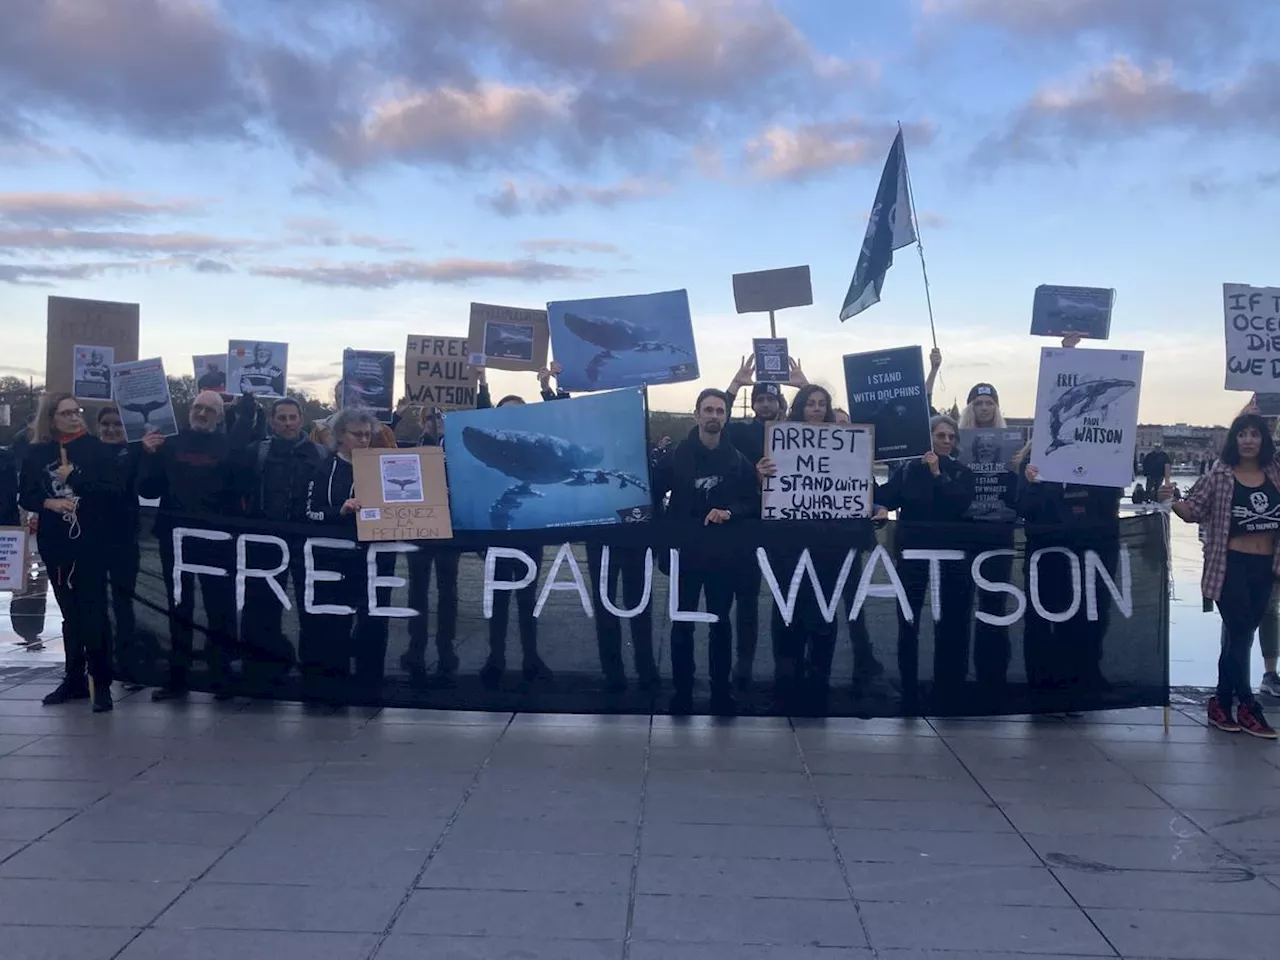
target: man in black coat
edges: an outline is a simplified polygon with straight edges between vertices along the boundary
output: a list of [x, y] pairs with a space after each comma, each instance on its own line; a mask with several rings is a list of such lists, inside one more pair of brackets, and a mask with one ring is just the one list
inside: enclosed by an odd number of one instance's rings
[[[732, 630], [729, 619], [735, 586], [741, 577], [744, 561], [739, 550], [709, 529], [743, 518], [759, 516], [758, 485], [754, 466], [730, 443], [724, 442], [724, 427], [727, 419], [728, 399], [724, 392], [708, 388], [699, 395], [695, 411], [697, 428], [656, 467], [653, 478], [655, 502], [670, 494], [663, 518], [668, 522], [708, 529], [696, 548], [682, 548], [678, 571], [670, 570], [682, 610], [693, 610], [705, 590], [707, 612], [718, 618], [710, 626], [709, 670], [712, 711], [721, 715], [736, 712], [730, 684]], [[694, 670], [693, 623], [679, 620], [672, 624], [671, 648], [674, 695], [670, 706], [673, 714], [691, 713]], [[744, 562], [755, 562], [753, 555]]]

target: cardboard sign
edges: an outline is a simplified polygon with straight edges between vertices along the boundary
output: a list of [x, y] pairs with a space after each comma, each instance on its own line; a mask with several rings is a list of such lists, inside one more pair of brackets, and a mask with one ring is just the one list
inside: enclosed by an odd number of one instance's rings
[[912, 346], [887, 350], [848, 355], [843, 358], [851, 422], [871, 424], [875, 428], [876, 459], [881, 461], [920, 457], [932, 448], [929, 426], [930, 413], [921, 346]]
[[140, 442], [148, 433], [158, 432], [165, 436], [175, 436], [179, 431], [162, 360], [155, 358], [135, 362], [114, 364], [111, 369], [112, 391], [119, 411], [127, 442]]
[[410, 336], [407, 341], [405, 371], [406, 393], [411, 402], [444, 410], [459, 409], [475, 409], [476, 403], [478, 374], [469, 362], [468, 340], [464, 338], [433, 336]]
[[74, 349], [73, 364], [73, 394], [76, 399], [87, 401], [103, 401], [111, 399], [111, 367], [115, 362], [114, 349], [108, 346], [76, 345]]
[[1254, 402], [1258, 408], [1259, 414], [1265, 417], [1280, 417], [1280, 393], [1257, 393], [1254, 398]]
[[27, 570], [29, 564], [27, 531], [20, 527], [0, 527], [0, 592], [20, 593], [25, 589]]
[[362, 506], [357, 517], [358, 539], [362, 541], [401, 541], [447, 539], [453, 536], [443, 454], [438, 446], [394, 450], [368, 449], [355, 451], [352, 460], [356, 498]]
[[786, 338], [754, 338], [753, 347], [755, 363], [755, 381], [760, 382], [786, 383], [790, 381], [790, 373], [788, 347]]
[[50, 296], [48, 300], [45, 386], [47, 390], [72, 393], [74, 389], [72, 366], [76, 344], [90, 344], [110, 347], [114, 352], [114, 362], [136, 361], [139, 354], [139, 304], [134, 304]]
[[769, 312], [800, 306], [807, 306], [813, 304], [810, 267], [806, 265], [794, 267], [746, 273], [733, 275], [733, 286], [737, 313]]
[[1143, 352], [1131, 351], [1046, 348], [1042, 350], [1030, 464], [1038, 468], [1041, 480], [1082, 485], [1125, 488], [1133, 479]]
[[1280, 288], [1262, 288], [1239, 284], [1223, 284], [1226, 355], [1225, 390], [1272, 392], [1280, 391]]
[[548, 315], [546, 310], [540, 310], [478, 303], [472, 303], [468, 341], [474, 354], [483, 358], [481, 362], [488, 368], [521, 371], [538, 371], [546, 367], [549, 341]]
[[1013, 523], [1016, 519], [1016, 511], [1011, 503], [1016, 493], [1019, 473], [1011, 461], [1026, 443], [1023, 429], [1007, 428], [975, 428], [960, 431], [956, 456], [973, 473], [975, 480], [975, 496], [965, 514], [966, 518], [975, 520]]
[[762, 488], [762, 518], [766, 520], [829, 520], [867, 518], [871, 516], [874, 490], [873, 467], [875, 443], [873, 427], [861, 424], [812, 424], [788, 422], [769, 423], [765, 447], [767, 456], [776, 466], [775, 476], [765, 478]]
[[1031, 335], [1061, 337], [1074, 334], [1090, 339], [1108, 340], [1115, 295], [1115, 289], [1042, 285], [1035, 290]]

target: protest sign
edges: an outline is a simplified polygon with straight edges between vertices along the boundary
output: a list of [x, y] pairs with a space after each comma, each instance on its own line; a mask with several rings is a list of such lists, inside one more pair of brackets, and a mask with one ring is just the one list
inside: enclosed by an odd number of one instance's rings
[[453, 536], [442, 448], [437, 447], [399, 449], [392, 452], [381, 449], [355, 450], [352, 459], [355, 495], [361, 507], [357, 514], [358, 539], [362, 541], [401, 541], [447, 539]]
[[109, 346], [97, 346], [75, 345], [73, 353], [73, 394], [76, 399], [89, 401], [100, 400], [109, 400], [111, 396], [111, 365], [115, 362], [114, 349]]
[[139, 304], [49, 296], [48, 300], [45, 387], [51, 391], [74, 392], [73, 358], [76, 344], [91, 344], [112, 348], [115, 363], [138, 360], [139, 340]]
[[446, 410], [475, 408], [477, 392], [477, 371], [468, 361], [468, 342], [466, 338], [431, 336], [410, 336], [407, 342], [405, 372], [406, 394], [411, 402]]
[[546, 367], [549, 341], [548, 315], [546, 310], [542, 310], [477, 303], [472, 303], [468, 339], [469, 348], [485, 367], [496, 369], [522, 371], [537, 371]]
[[444, 436], [454, 525], [461, 530], [541, 529], [560, 526], [626, 523], [650, 518], [651, 508], [644, 390], [635, 388], [545, 403], [511, 405], [491, 410], [449, 413], [444, 420]]
[[287, 380], [288, 344], [276, 342], [233, 340], [228, 345], [227, 368], [227, 387], [232, 394], [251, 395], [261, 398], [275, 399], [286, 397]]
[[0, 592], [19, 593], [25, 589], [29, 561], [26, 530], [20, 527], [0, 527]]
[[226, 354], [216, 354], [212, 355], [197, 355], [192, 358], [197, 391], [212, 390], [223, 394], [227, 394], [227, 362], [228, 358]]
[[875, 459], [882, 461], [921, 456], [931, 449], [929, 401], [925, 385], [922, 350], [919, 345], [865, 353], [847, 355], [843, 358], [851, 422], [874, 426]]
[[875, 446], [872, 426], [858, 424], [813, 424], [790, 422], [769, 423], [766, 441], [766, 455], [777, 467], [774, 476], [765, 478], [762, 489], [762, 517], [766, 520], [826, 520], [866, 518], [871, 516], [874, 488], [872, 472]]
[[787, 338], [754, 338], [753, 345], [755, 364], [755, 378], [757, 382], [787, 383], [790, 379], [790, 371]]
[[1108, 340], [1115, 295], [1115, 289], [1065, 286], [1040, 285], [1035, 291], [1031, 329], [1031, 335], [1061, 337], [1073, 334], [1090, 339]]
[[1254, 397], [1254, 402], [1257, 407], [1260, 415], [1266, 417], [1280, 417], [1280, 393], [1257, 393]]
[[777, 337], [773, 316], [775, 311], [798, 306], [807, 306], [813, 303], [810, 269], [808, 265], [794, 267], [735, 274], [733, 280], [736, 313], [766, 312], [770, 314], [771, 337]]
[[114, 399], [120, 411], [127, 442], [139, 441], [150, 432], [158, 432], [165, 436], [175, 436], [178, 432], [177, 421], [171, 399], [168, 383], [161, 358], [114, 364], [111, 369], [112, 391]]
[[395, 352], [356, 350], [347, 348], [343, 354], [341, 404], [343, 408], [362, 408], [373, 412], [381, 421], [389, 423], [394, 409]]
[[1280, 288], [1262, 288], [1239, 284], [1223, 284], [1226, 355], [1225, 389], [1266, 392], [1280, 390]]
[[679, 290], [643, 295], [556, 302], [548, 303], [549, 326], [554, 355], [562, 370], [558, 377], [558, 386], [566, 391], [580, 392], [698, 380], [699, 372], [687, 291]]
[[1133, 479], [1143, 352], [1131, 351], [1042, 348], [1030, 465], [1037, 466], [1041, 480], [1095, 486], [1126, 487]]
[[1025, 445], [1025, 433], [1019, 428], [977, 428], [960, 431], [956, 454], [959, 460], [973, 472], [975, 480], [975, 496], [965, 515], [969, 519], [999, 522], [1015, 522], [1016, 510], [1013, 505], [1019, 476], [1011, 458]]

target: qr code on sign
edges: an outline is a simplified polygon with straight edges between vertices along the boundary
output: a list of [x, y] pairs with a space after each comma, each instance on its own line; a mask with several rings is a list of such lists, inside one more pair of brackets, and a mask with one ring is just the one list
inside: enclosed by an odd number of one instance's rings
[[781, 370], [782, 364], [782, 358], [776, 355], [767, 355], [763, 357], [764, 363], [764, 370], [771, 372], [776, 372]]

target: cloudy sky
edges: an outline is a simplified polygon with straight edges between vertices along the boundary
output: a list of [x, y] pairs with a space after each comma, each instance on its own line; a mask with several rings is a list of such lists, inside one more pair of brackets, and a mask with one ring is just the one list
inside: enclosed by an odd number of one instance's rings
[[[914, 250], [900, 251], [880, 304], [843, 325], [837, 318], [895, 123], [903, 122], [945, 365], [937, 399], [962, 398], [975, 380], [995, 382], [1007, 413], [1030, 415], [1039, 342], [1027, 336], [1033, 288], [1042, 282], [1117, 287], [1112, 345], [1146, 350], [1141, 416], [1154, 421], [1224, 422], [1243, 399], [1222, 390], [1222, 282], [1280, 285], [1275, 239], [1280, 218], [1280, 61], [1264, 41], [1280, 34], [1280, 4], [1265, 0], [272, 0], [0, 0], [0, 310], [6, 335], [0, 373], [42, 374], [45, 296], [52, 294], [141, 302], [143, 355], [163, 355], [171, 372], [188, 372], [190, 354], [221, 351], [230, 336], [291, 341], [291, 380], [318, 393], [331, 387], [343, 346], [403, 351], [406, 334], [465, 333], [470, 300], [534, 306], [550, 300], [688, 288], [705, 384], [727, 382], [767, 318], [733, 314], [732, 273], [810, 263], [816, 304], [779, 315], [780, 328], [811, 378], [843, 391], [841, 353], [929, 341], [923, 284]], [[691, 406], [694, 385], [656, 389], [655, 407]], [[529, 375], [494, 374], [495, 389], [535, 393]]]

